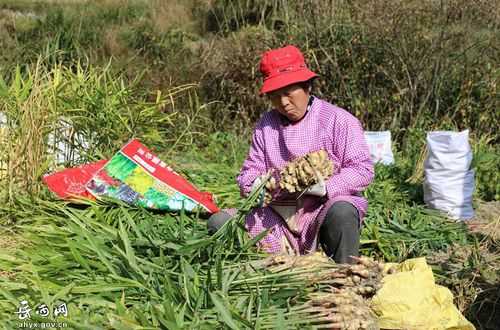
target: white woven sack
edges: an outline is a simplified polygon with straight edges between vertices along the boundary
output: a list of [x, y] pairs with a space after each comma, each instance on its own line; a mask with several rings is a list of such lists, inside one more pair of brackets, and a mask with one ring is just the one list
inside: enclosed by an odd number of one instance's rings
[[474, 217], [474, 211], [472, 205], [472, 199], [474, 188], [474, 171], [472, 170], [460, 174], [450, 175], [444, 175], [434, 172], [434, 170], [425, 170], [426, 178], [424, 182], [424, 202], [430, 207], [445, 212], [448, 217], [457, 220], [468, 220]]
[[392, 150], [391, 131], [365, 131], [364, 133], [365, 139], [369, 148], [371, 158], [374, 163], [380, 162], [386, 165], [393, 164], [394, 162], [394, 158]]
[[427, 169], [441, 169], [463, 171], [467, 171], [471, 165], [472, 157], [472, 151], [468, 139], [469, 131], [465, 130], [461, 132], [441, 131], [428, 132], [426, 141], [427, 139], [428, 156], [425, 162], [424, 167]]
[[470, 219], [475, 215], [472, 206], [472, 199], [474, 188], [474, 171], [468, 169], [472, 160], [472, 153], [468, 140], [468, 131], [459, 132], [449, 132], [441, 131], [427, 133], [427, 142], [428, 154], [424, 164], [424, 170], [425, 178], [423, 187], [424, 189], [424, 202], [430, 207], [444, 212], [451, 218], [459, 220], [466, 220]]

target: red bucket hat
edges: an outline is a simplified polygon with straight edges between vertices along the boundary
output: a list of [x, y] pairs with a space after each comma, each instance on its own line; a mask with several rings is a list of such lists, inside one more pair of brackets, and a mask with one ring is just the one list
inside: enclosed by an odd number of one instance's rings
[[264, 81], [260, 91], [260, 95], [273, 91], [294, 83], [303, 82], [318, 76], [317, 74], [309, 70], [306, 65], [303, 54], [294, 46], [290, 45], [285, 47], [266, 51], [261, 58], [260, 66], [260, 70], [264, 77]]

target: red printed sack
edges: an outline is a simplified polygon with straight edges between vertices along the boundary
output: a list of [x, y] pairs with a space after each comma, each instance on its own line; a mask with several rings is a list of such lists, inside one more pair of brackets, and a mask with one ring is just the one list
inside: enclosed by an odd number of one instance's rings
[[79, 198], [84, 198], [95, 199], [86, 189], [86, 185], [91, 178], [104, 166], [107, 161], [105, 160], [100, 160], [100, 161], [79, 166], [74, 168], [70, 168], [44, 176], [43, 180], [47, 185], [49, 189], [62, 199]]

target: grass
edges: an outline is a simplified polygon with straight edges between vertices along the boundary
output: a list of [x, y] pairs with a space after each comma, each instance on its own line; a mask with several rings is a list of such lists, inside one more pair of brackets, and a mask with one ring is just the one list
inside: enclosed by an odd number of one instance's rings
[[[21, 296], [31, 301], [44, 300], [51, 307], [58, 299], [68, 301], [70, 310], [76, 311], [69, 321], [71, 326], [82, 329], [97, 325], [115, 325], [123, 327], [128, 324], [156, 327], [161, 325], [169, 327], [170, 322], [199, 326], [214, 324], [217, 319], [213, 304], [217, 307], [219, 302], [215, 292], [207, 294], [218, 289], [212, 287], [210, 276], [214, 276], [216, 283], [223, 283], [222, 272], [210, 274], [230, 257], [235, 262], [257, 257], [256, 253], [248, 254], [249, 245], [245, 248], [245, 241], [235, 240], [229, 229], [212, 237], [207, 236], [205, 224], [195, 217], [171, 215], [154, 215], [144, 210], [127, 208], [123, 206], [118, 208], [95, 204], [83, 209], [77, 209], [55, 202], [39, 200], [37, 211], [32, 208], [34, 200], [18, 200], [18, 211], [2, 209], [19, 214], [15, 227], [23, 232], [29, 245], [11, 255], [1, 254], [2, 269], [10, 269], [14, 272], [13, 279], [2, 278], [2, 319], [7, 327], [15, 321], [7, 315], [14, 302], [12, 298]], [[185, 307], [185, 319], [175, 315], [174, 308]], [[128, 302], [120, 305], [120, 298]], [[33, 287], [21, 283], [34, 283]], [[108, 315], [112, 310], [116, 315]]]
[[[8, 276], [1, 276], [0, 315], [6, 329], [16, 324], [12, 313], [22, 298], [37, 304], [43, 301], [55, 307], [60, 301], [68, 302], [71, 313], [68, 319], [70, 326], [79, 329], [106, 327], [135, 329], [154, 328], [211, 328], [223, 325], [230, 328], [273, 328], [277, 326], [310, 327], [314, 320], [299, 312], [304, 295], [310, 290], [303, 287], [302, 275], [286, 272], [276, 276], [264, 270], [249, 270], [248, 263], [265, 256], [258, 252], [240, 227], [244, 215], [252, 204], [252, 200], [240, 200], [235, 182], [231, 179], [238, 170], [237, 165], [244, 153], [240, 149], [220, 163], [215, 161], [211, 153], [196, 151], [174, 155], [172, 164], [190, 174], [190, 180], [203, 190], [213, 186], [217, 198], [224, 206], [240, 205], [240, 212], [235, 221], [214, 236], [208, 236], [204, 220], [197, 215], [153, 213], [123, 205], [95, 203], [80, 208], [47, 197], [33, 199], [22, 197], [16, 199], [14, 208], [0, 207], [0, 219], [9, 214], [11, 225], [2, 222], [2, 227], [20, 234], [24, 244], [13, 250], [0, 249], [0, 268], [9, 270]], [[460, 224], [452, 223], [426, 210], [416, 201], [407, 198], [407, 187], [396, 184], [404, 162], [392, 167], [378, 167], [376, 180], [366, 193], [371, 203], [363, 233], [362, 254], [389, 261], [401, 261], [411, 257], [443, 254], [460, 249], [478, 251], [484, 247]], [[461, 285], [460, 276], [469, 272], [481, 277], [482, 259], [474, 259], [457, 273], [444, 265], [460, 265], [455, 258], [444, 264], [434, 263], [438, 281], [456, 290], [458, 302], [472, 301], [460, 307], [466, 312], [479, 306]], [[220, 134], [211, 137], [213, 150], [227, 151], [232, 141]], [[471, 320], [486, 327], [490, 323], [469, 314]], [[305, 271], [304, 276], [315, 273], [319, 269], [315, 266]], [[493, 292], [484, 285], [483, 295]], [[499, 261], [490, 260], [491, 268]]]

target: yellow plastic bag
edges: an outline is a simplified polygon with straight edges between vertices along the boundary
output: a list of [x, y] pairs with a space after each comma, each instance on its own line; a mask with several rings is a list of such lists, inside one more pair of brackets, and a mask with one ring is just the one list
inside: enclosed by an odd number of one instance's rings
[[432, 269], [427, 264], [424, 257], [408, 260], [396, 266], [398, 273], [387, 275], [383, 280], [383, 286], [373, 298], [371, 307], [378, 317], [380, 329], [439, 330], [474, 330], [475, 328], [459, 311], [454, 305], [452, 293], [446, 288], [435, 284]]

